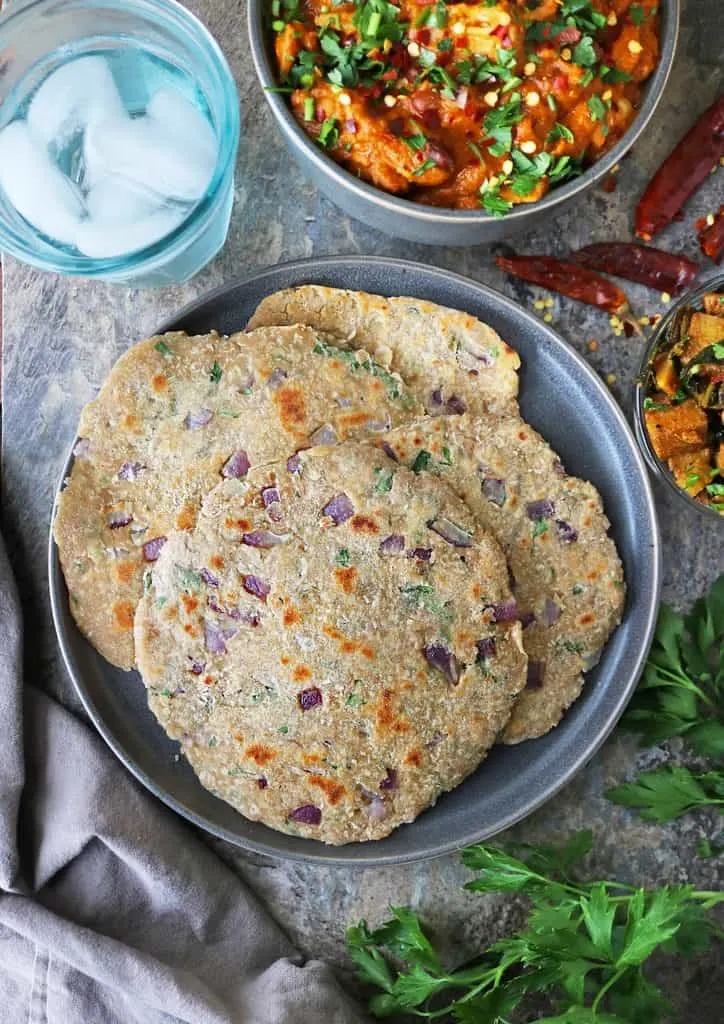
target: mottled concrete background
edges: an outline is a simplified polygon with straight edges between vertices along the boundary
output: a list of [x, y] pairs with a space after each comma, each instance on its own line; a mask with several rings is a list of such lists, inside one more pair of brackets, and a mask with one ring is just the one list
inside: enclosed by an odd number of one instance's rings
[[[5, 260], [2, 483], [3, 523], [25, 603], [28, 670], [68, 706], [78, 706], [57, 654], [46, 594], [46, 548], [52, 498], [81, 406], [92, 397], [115, 360], [131, 341], [145, 336], [179, 307], [206, 290], [263, 265], [312, 255], [373, 253], [414, 259], [460, 272], [502, 290], [530, 307], [538, 294], [524, 284], [505, 280], [485, 247], [463, 250], [430, 248], [395, 241], [344, 217], [304, 181], [278, 137], [253, 72], [246, 39], [244, 6], [230, 0], [196, 0], [191, 4], [222, 43], [239, 83], [243, 130], [229, 243], [219, 258], [186, 287], [142, 292], [56, 278]], [[363, 916], [376, 924], [390, 903], [413, 903], [452, 958], [464, 958], [507, 926], [516, 912], [507, 900], [464, 895], [460, 888], [466, 874], [454, 856], [402, 867], [356, 870], [280, 862], [242, 855], [219, 841], [213, 845], [257, 891], [306, 954], [327, 957], [344, 966], [344, 925]], [[519, 839], [551, 839], [580, 827], [593, 827], [599, 836], [591, 870], [646, 884], [689, 881], [706, 890], [721, 886], [723, 865], [695, 857], [696, 840], [718, 830], [713, 815], [689, 815], [678, 825], [659, 827], [642, 823], [602, 799], [603, 788], [664, 757], [663, 750], [637, 755], [630, 740], [614, 737], [580, 776], [544, 808], [514, 830]], [[560, 254], [591, 241], [629, 239], [634, 203], [651, 172], [721, 87], [722, 0], [684, 0], [682, 33], [673, 75], [659, 110], [630, 159], [624, 163], [613, 195], [596, 188], [543, 229], [515, 241], [521, 251]], [[679, 604], [691, 601], [724, 569], [720, 528], [681, 508], [673, 498], [659, 490], [656, 497], [664, 536], [665, 598]], [[616, 374], [612, 392], [630, 414], [632, 386], [644, 341], [613, 337], [606, 316], [566, 300], [556, 300], [553, 311], [557, 328], [603, 374]], [[714, 956], [660, 972], [686, 1024], [718, 1020], [724, 998], [724, 974]], [[662, 245], [696, 256], [693, 222], [724, 201], [721, 170], [687, 207], [685, 221], [671, 226], [661, 237]], [[640, 314], [661, 310], [657, 295], [632, 285], [626, 289]], [[586, 345], [594, 337], [601, 343], [593, 354]]]

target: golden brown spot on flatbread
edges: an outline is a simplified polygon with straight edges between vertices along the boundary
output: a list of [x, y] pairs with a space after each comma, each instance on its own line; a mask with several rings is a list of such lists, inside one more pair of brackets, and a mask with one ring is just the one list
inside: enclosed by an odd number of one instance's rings
[[583, 521], [583, 526], [586, 527], [590, 527], [591, 525], [591, 521], [590, 517], [586, 517]]
[[295, 607], [290, 605], [289, 607], [285, 609], [282, 617], [283, 625], [288, 626], [301, 622], [301, 615]]
[[168, 382], [165, 375], [160, 373], [154, 375], [151, 382], [153, 390], [158, 393], [164, 390]]
[[166, 619], [175, 619], [178, 613], [176, 605], [173, 605], [167, 609], [166, 614]]
[[580, 617], [579, 622], [580, 625], [583, 626], [591, 625], [595, 623], [596, 619], [595, 615], [591, 613], [587, 613]]
[[348, 567], [346, 568], [339, 568], [335, 570], [335, 575], [341, 587], [346, 594], [351, 594], [355, 588], [355, 581], [358, 574], [356, 567]]
[[130, 602], [122, 601], [116, 603], [113, 607], [113, 616], [117, 627], [123, 630], [129, 630], [133, 628], [134, 618], [134, 607]]
[[339, 640], [343, 639], [342, 635], [336, 628], [332, 626], [327, 625], [323, 627], [323, 632], [331, 638]]
[[524, 430], [520, 430], [517, 435], [520, 440], [524, 441], [528, 439], [528, 435], [527, 434]]
[[340, 647], [342, 653], [348, 654], [355, 653], [358, 649], [358, 644], [354, 641], [349, 640], [345, 640], [341, 642]]
[[411, 766], [419, 767], [422, 762], [422, 753], [418, 750], [414, 749], [409, 752], [405, 758], [404, 763]]
[[285, 655], [282, 655], [280, 659], [281, 663], [281, 664], [285, 665], [289, 664], [291, 660], [289, 656]]
[[137, 424], [137, 418], [132, 414], [128, 414], [123, 418], [122, 422], [125, 427], [130, 428]]
[[241, 518], [236, 520], [236, 522], [232, 524], [236, 526], [243, 531], [250, 531], [252, 524], [250, 520], [246, 518]]
[[214, 678], [210, 675], [206, 675], [203, 680], [204, 685], [211, 685], [215, 682]]
[[197, 607], [199, 602], [194, 596], [184, 593], [182, 593], [181, 598], [186, 613], [190, 616]]
[[384, 689], [377, 703], [376, 723], [378, 732], [384, 734], [387, 730], [397, 733], [403, 733], [409, 731], [409, 724], [402, 718], [396, 717], [393, 705], [393, 691], [389, 689]]
[[191, 530], [195, 526], [197, 510], [193, 502], [186, 502], [176, 519], [176, 525], [179, 530]]
[[482, 593], [482, 589], [479, 584], [475, 583], [472, 588], [472, 594], [475, 599], [480, 599]]
[[308, 667], [303, 665], [299, 665], [294, 668], [293, 677], [296, 682], [302, 682], [311, 678], [312, 673]]
[[279, 388], [275, 393], [274, 401], [277, 406], [282, 427], [289, 433], [299, 433], [305, 422], [306, 411], [303, 391], [299, 386], [288, 385]]
[[309, 783], [321, 789], [332, 806], [336, 805], [342, 798], [346, 792], [345, 786], [341, 783], [320, 775], [314, 775], [309, 777]]
[[312, 753], [310, 754], [303, 755], [302, 759], [304, 766], [311, 766], [316, 765], [321, 763], [322, 759], [319, 754]]
[[587, 579], [592, 580], [592, 581], [597, 579], [599, 574], [597, 570], [594, 570], [587, 575]]
[[262, 744], [254, 744], [246, 749], [245, 754], [248, 758], [252, 759], [256, 764], [262, 767], [276, 758], [277, 753], [274, 749]]
[[356, 532], [373, 534], [377, 534], [379, 531], [379, 527], [373, 518], [365, 515], [358, 514], [353, 516], [351, 522], [352, 527]]
[[219, 555], [212, 555], [209, 560], [210, 565], [215, 568], [219, 569], [223, 569], [224, 565], [224, 558]]
[[234, 734], [234, 738], [240, 743], [244, 741], [244, 738], [242, 734]]
[[373, 660], [376, 656], [375, 651], [372, 647], [353, 640], [347, 639], [334, 626], [328, 625], [323, 626], [323, 632], [332, 639], [339, 641], [341, 652], [346, 654], [361, 653], [366, 659]]
[[186, 623], [183, 627], [185, 632], [187, 632], [187, 634], [192, 635], [193, 633], [193, 625], [190, 623]]
[[129, 583], [134, 575], [135, 565], [131, 560], [122, 560], [117, 563], [115, 567], [116, 576], [119, 583]]
[[345, 430], [362, 426], [371, 420], [371, 415], [363, 411], [357, 411], [357, 412], [346, 414], [339, 417], [338, 424]]

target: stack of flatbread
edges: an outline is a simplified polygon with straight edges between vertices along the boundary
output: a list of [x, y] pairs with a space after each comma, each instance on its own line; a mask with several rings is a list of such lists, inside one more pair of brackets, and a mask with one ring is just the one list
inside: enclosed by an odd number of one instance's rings
[[153, 714], [181, 747], [203, 785], [247, 816], [280, 830], [336, 844], [380, 838], [417, 815], [478, 767], [496, 740], [511, 744], [541, 736], [555, 726], [583, 688], [583, 677], [620, 619], [624, 598], [623, 573], [595, 487], [567, 474], [555, 452], [518, 414], [518, 356], [492, 329], [469, 315], [429, 303], [305, 285], [264, 299], [245, 331], [232, 336], [168, 334], [137, 343], [122, 357], [82, 416], [71, 474], [59, 500], [55, 536], [76, 622], [89, 641], [115, 666], [140, 670]]

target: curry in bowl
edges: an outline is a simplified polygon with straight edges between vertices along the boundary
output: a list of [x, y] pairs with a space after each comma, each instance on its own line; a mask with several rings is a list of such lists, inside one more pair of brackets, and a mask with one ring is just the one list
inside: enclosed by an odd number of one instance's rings
[[623, 136], [637, 113], [643, 85], [657, 66], [659, 51], [658, 0], [481, 0], [477, 3], [446, 3], [442, 0], [353, 0], [268, 0], [281, 90], [289, 94], [293, 113], [305, 132], [349, 171], [385, 191], [433, 206], [454, 209], [479, 209], [502, 216], [516, 204], [536, 202], [553, 187], [580, 174]]

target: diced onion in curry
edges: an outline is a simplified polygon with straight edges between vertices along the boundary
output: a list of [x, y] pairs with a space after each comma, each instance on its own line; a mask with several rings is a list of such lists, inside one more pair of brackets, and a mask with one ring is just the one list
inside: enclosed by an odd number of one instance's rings
[[437, 207], [478, 209], [500, 216], [517, 204], [537, 201], [551, 188], [579, 174], [619, 140], [637, 113], [643, 83], [655, 69], [659, 54], [658, 0], [482, 0], [476, 3], [446, 3], [442, 0], [355, 0], [268, 0], [281, 88], [289, 93], [292, 111], [306, 132], [352, 173], [386, 191]]

